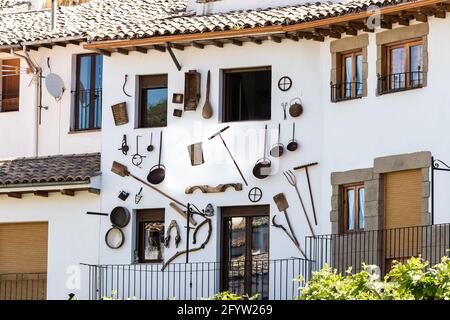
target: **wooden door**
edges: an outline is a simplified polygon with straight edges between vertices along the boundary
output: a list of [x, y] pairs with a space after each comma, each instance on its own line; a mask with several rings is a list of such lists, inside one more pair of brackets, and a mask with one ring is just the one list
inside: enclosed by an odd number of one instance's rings
[[46, 295], [47, 255], [48, 241], [48, 224], [45, 222], [37, 222], [35, 223], [12, 223], [0, 224], [0, 300], [13, 299], [45, 299]]
[[422, 229], [417, 226], [422, 226], [422, 207], [423, 203], [422, 190], [422, 176], [421, 169], [416, 169], [389, 173], [385, 174], [385, 214], [384, 218], [385, 234], [384, 238], [385, 242], [384, 248], [386, 263], [386, 271], [389, 271], [393, 260], [403, 261], [412, 256], [417, 256], [420, 252]]

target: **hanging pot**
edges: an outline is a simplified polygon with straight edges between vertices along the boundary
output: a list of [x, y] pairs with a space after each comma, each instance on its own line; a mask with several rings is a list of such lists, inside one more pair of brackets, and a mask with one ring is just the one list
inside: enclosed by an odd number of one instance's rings
[[264, 141], [264, 151], [263, 158], [259, 159], [256, 163], [252, 171], [254, 176], [259, 179], [263, 179], [270, 175], [271, 169], [271, 162], [266, 156], [266, 146], [267, 140], [266, 142], [267, 136], [267, 125], [265, 126]]
[[110, 220], [114, 227], [123, 228], [128, 225], [131, 216], [130, 215], [129, 211], [124, 207], [115, 207], [111, 212], [110, 216]]
[[303, 106], [302, 106], [300, 98], [293, 98], [290, 103], [289, 114], [293, 117], [299, 117], [303, 112]]
[[280, 138], [281, 126], [279, 123], [278, 128], [278, 140], [276, 144], [274, 144], [269, 153], [270, 153], [271, 156], [277, 158], [282, 156], [284, 152], [284, 145], [280, 143]]
[[159, 161], [158, 164], [152, 167], [147, 177], [148, 182], [152, 184], [158, 184], [162, 182], [165, 178], [165, 166], [161, 165], [162, 142], [162, 132], [161, 130], [160, 137], [159, 157]]
[[295, 123], [293, 123], [293, 134], [292, 138], [289, 142], [287, 146], [287, 150], [292, 151], [296, 151], [298, 147], [298, 143], [296, 139], [295, 138]]

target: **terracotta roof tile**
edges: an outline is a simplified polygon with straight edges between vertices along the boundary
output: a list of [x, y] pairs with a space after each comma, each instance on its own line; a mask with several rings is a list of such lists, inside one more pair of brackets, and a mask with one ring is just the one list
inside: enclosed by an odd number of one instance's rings
[[87, 3], [71, 7], [62, 7], [58, 10], [57, 27], [56, 31], [50, 31], [51, 17], [51, 12], [47, 10], [3, 15], [0, 20], [0, 45], [15, 45], [25, 42], [53, 39], [75, 36], [85, 37], [92, 41], [143, 38], [156, 36], [217, 31], [264, 26], [297, 24], [363, 11], [372, 6], [384, 7], [402, 3], [413, 2], [418, 0], [348, 0], [340, 2], [325, 2], [307, 3], [282, 7], [239, 11], [199, 16], [186, 10], [186, 0], [93, 0]]
[[88, 182], [90, 178], [99, 174], [100, 170], [100, 153], [94, 153], [90, 154], [62, 155], [33, 158], [20, 158], [12, 160], [0, 161], [0, 184], [5, 185], [30, 184], [35, 183], [78, 182]]

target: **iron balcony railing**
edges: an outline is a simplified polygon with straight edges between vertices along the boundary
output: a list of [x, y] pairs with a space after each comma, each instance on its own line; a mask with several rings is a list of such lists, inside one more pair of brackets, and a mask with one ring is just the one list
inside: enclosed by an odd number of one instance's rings
[[47, 293], [47, 273], [9, 273], [7, 274], [0, 274], [0, 300], [45, 300]]
[[351, 267], [353, 272], [361, 271], [362, 263], [373, 265], [377, 265], [380, 269], [380, 274], [385, 275], [390, 269], [394, 261], [398, 261], [403, 262], [412, 257], [420, 256], [429, 261], [431, 265], [438, 263], [443, 256], [449, 256], [450, 240], [450, 224], [438, 224], [425, 226], [407, 227], [391, 229], [357, 232], [345, 234], [335, 234], [312, 236], [306, 238], [306, 254], [313, 262], [313, 270], [320, 270], [326, 263], [331, 267], [336, 269], [342, 273]]
[[420, 88], [423, 86], [424, 80], [426, 73], [422, 71], [412, 71], [410, 72], [398, 73], [383, 75], [378, 75], [378, 91], [380, 95], [389, 93], [402, 91]]
[[359, 82], [347, 82], [341, 83], [336, 84], [330, 83], [331, 95], [331, 102], [337, 102], [349, 100], [362, 98], [363, 90], [363, 83]]
[[[302, 277], [307, 280], [311, 277], [311, 261], [298, 258], [276, 260], [264, 260], [254, 261], [250, 269], [242, 262], [234, 262], [226, 266], [226, 275], [224, 271], [224, 264], [216, 262], [171, 263], [166, 269], [162, 270], [163, 264], [99, 265], [83, 265], [88, 267], [89, 287], [89, 299], [96, 300], [109, 296], [116, 292], [115, 299], [164, 300], [170, 299], [185, 300], [205, 299], [225, 290], [235, 294], [252, 296], [258, 294], [259, 299], [267, 299], [282, 300], [295, 299], [299, 294], [298, 288], [301, 284], [293, 280]], [[245, 284], [250, 283], [250, 288]]]

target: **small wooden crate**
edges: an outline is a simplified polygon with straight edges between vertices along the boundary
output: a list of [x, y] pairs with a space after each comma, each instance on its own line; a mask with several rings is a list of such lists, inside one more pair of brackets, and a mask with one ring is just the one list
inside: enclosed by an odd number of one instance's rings
[[123, 103], [116, 104], [111, 107], [115, 123], [116, 126], [126, 124], [128, 123], [128, 116], [127, 112], [126, 103], [125, 102], [121, 102]]
[[185, 81], [184, 104], [184, 111], [195, 111], [200, 100], [200, 96], [201, 74], [195, 70], [190, 70], [185, 73]]

